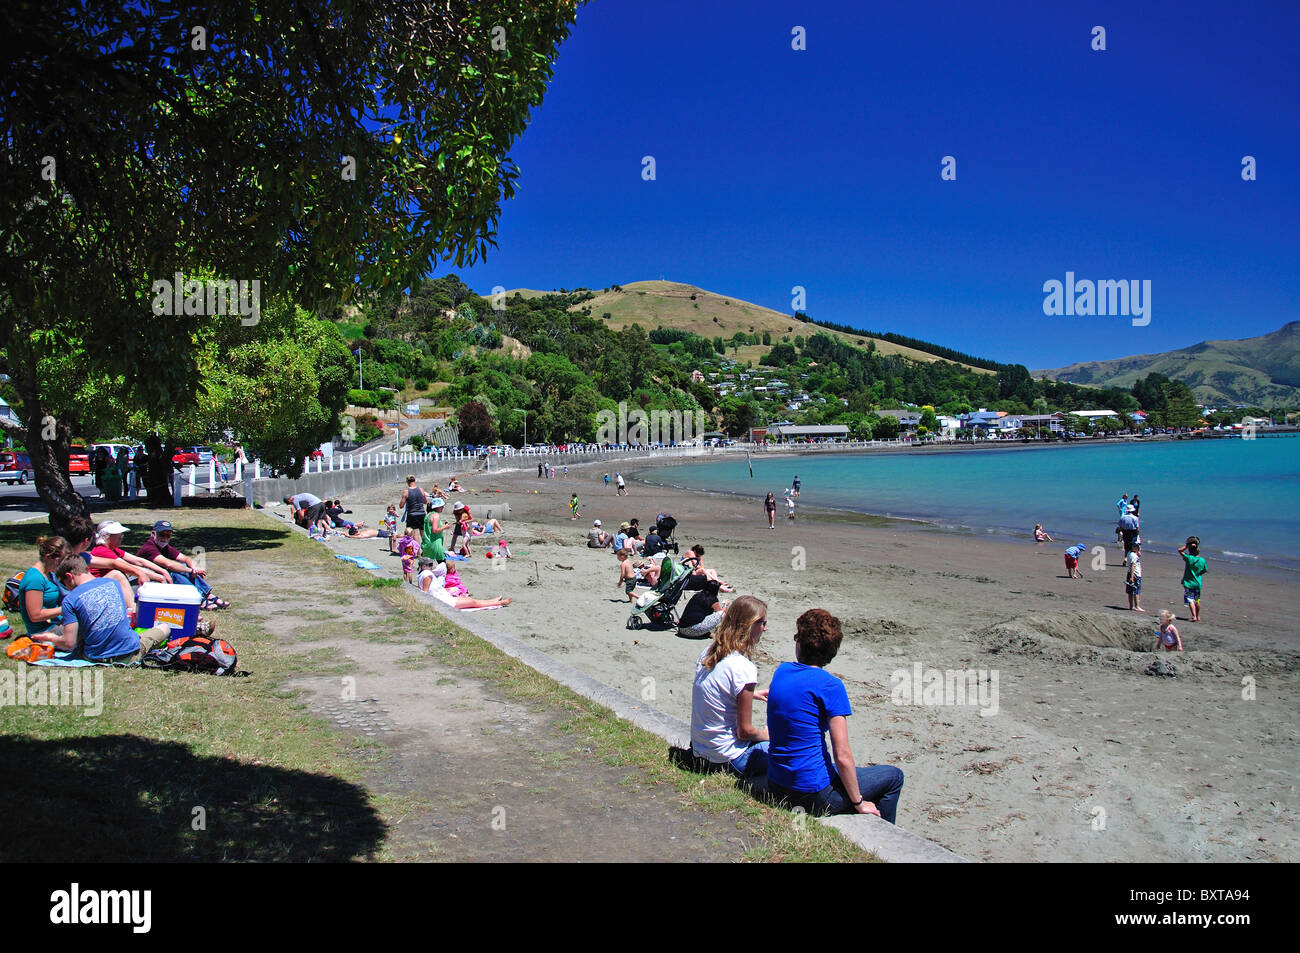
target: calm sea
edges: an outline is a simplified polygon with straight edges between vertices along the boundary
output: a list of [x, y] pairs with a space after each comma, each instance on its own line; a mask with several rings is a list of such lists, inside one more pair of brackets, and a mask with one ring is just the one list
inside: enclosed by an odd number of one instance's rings
[[1300, 436], [1254, 439], [1190, 440], [1093, 446], [852, 454], [780, 458], [754, 453], [752, 481], [743, 455], [729, 455], [717, 461], [639, 471], [638, 478], [663, 485], [762, 497], [771, 490], [780, 501], [796, 474], [802, 479], [801, 503], [880, 515], [923, 520], [948, 531], [1026, 536], [1039, 521], [1061, 546], [1079, 542], [1105, 544], [1114, 540], [1115, 503], [1123, 493], [1139, 493], [1144, 551], [1174, 552], [1188, 535], [1199, 535], [1205, 555], [1300, 572]]

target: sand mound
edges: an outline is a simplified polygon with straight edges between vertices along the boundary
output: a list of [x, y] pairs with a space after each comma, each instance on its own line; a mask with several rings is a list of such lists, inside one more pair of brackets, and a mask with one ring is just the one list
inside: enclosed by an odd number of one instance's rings
[[[1215, 651], [1190, 651], [1168, 655], [1154, 652], [1156, 623], [1152, 620], [1098, 613], [1045, 613], [1018, 617], [986, 627], [974, 634], [989, 654], [1009, 653], [1041, 657], [1048, 661], [1066, 664], [1091, 664], [1145, 674], [1156, 657], [1171, 659], [1178, 676], [1252, 674], [1264, 671], [1300, 672], [1300, 656], [1264, 651], [1221, 652]], [[1184, 638], [1190, 637], [1184, 628]]]

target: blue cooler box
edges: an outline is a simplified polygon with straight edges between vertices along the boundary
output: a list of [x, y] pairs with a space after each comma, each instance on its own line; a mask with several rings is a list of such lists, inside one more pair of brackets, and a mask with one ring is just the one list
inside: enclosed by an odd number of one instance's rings
[[195, 634], [202, 597], [198, 589], [192, 585], [169, 584], [151, 582], [140, 585], [137, 594], [137, 627], [152, 627], [159, 623], [169, 623], [172, 627], [172, 637], [191, 636]]

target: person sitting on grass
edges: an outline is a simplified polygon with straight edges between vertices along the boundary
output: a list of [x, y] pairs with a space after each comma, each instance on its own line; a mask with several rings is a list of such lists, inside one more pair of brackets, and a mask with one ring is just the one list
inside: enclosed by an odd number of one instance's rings
[[[837, 655], [843, 637], [839, 620], [824, 609], [809, 609], [796, 621], [795, 661], [780, 664], [769, 685], [767, 722], [771, 740], [768, 755], [768, 790], [778, 801], [811, 814], [874, 814], [893, 824], [903, 784], [903, 772], [894, 766], [878, 765], [857, 768], [849, 742], [847, 719], [853, 713], [843, 681], [823, 670]], [[829, 731], [833, 758], [825, 748], [824, 737]]]
[[[68, 554], [80, 557], [94, 575], [112, 580], [119, 586], [131, 615], [135, 610], [135, 598], [130, 579], [122, 569], [131, 565], [120, 559], [110, 559], [104, 556], [93, 555], [89, 550], [96, 534], [95, 526], [87, 517], [75, 517], [68, 526]], [[171, 576], [159, 567], [152, 567], [153, 575], [146, 578], [134, 576], [139, 582], [154, 581], [171, 584]]]
[[172, 545], [173, 527], [169, 521], [161, 520], [154, 523], [152, 534], [137, 551], [136, 555], [169, 572], [173, 583], [195, 586], [204, 600], [200, 608], [208, 610], [229, 609], [230, 603], [216, 596], [206, 578], [206, 569]]
[[[92, 561], [89, 567], [91, 574], [98, 578], [104, 576], [110, 571], [105, 564], [121, 570], [129, 577], [134, 577], [141, 584], [148, 582], [172, 583], [170, 575], [140, 556], [125, 552], [121, 545], [127, 529], [120, 522], [106, 520], [97, 527], [98, 544], [90, 550]], [[96, 556], [100, 561], [96, 566]]]
[[693, 754], [714, 764], [725, 765], [737, 776], [751, 778], [763, 775], [768, 769], [769, 730], [753, 724], [753, 702], [768, 700], [767, 690], [757, 690], [758, 673], [751, 656], [767, 626], [767, 605], [753, 596], [743, 596], [727, 609], [711, 643], [698, 658], [692, 692], [691, 749]]
[[63, 602], [64, 624], [60, 634], [49, 631], [35, 635], [34, 639], [64, 651], [73, 651], [77, 657], [93, 661], [121, 664], [137, 663], [146, 646], [170, 636], [171, 627], [163, 622], [139, 635], [132, 627], [127, 608], [117, 585], [112, 580], [92, 577], [80, 556], [70, 555], [61, 561], [56, 571], [58, 582], [69, 591]]
[[64, 591], [55, 580], [55, 574], [60, 563], [69, 553], [65, 539], [59, 536], [42, 537], [37, 539], [38, 559], [33, 566], [24, 571], [19, 590], [19, 611], [27, 635], [33, 637], [41, 633], [52, 632], [57, 635], [62, 633], [62, 602]]

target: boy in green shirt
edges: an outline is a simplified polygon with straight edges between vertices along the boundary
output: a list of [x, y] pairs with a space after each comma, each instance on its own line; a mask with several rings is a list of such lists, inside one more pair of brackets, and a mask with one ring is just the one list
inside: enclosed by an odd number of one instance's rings
[[1207, 564], [1205, 559], [1199, 555], [1199, 538], [1191, 535], [1178, 551], [1184, 562], [1184, 571], [1182, 579], [1184, 590], [1184, 600], [1188, 605], [1191, 615], [1191, 621], [1200, 622], [1200, 606], [1202, 578], [1207, 571]]

